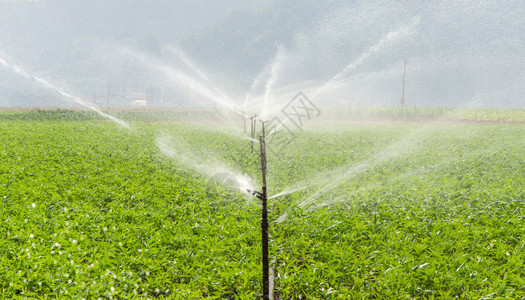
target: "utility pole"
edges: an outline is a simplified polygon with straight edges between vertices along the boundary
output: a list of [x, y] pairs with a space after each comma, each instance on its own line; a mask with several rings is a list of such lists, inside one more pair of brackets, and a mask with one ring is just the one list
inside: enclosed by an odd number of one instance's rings
[[403, 77], [403, 78], [402, 95], [400, 100], [401, 104], [401, 106], [405, 106], [405, 81], [406, 65], [406, 60], [404, 60]]

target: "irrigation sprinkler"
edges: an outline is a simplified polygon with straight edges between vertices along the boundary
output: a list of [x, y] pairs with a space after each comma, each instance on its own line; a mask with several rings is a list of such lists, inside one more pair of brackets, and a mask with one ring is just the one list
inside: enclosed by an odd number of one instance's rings
[[262, 260], [263, 282], [263, 299], [266, 300], [270, 299], [269, 265], [268, 236], [268, 227], [267, 196], [267, 187], [266, 178], [267, 172], [265, 138], [265, 123], [268, 121], [261, 121], [262, 125], [262, 134], [259, 138], [260, 148], [261, 168], [262, 176], [262, 192], [257, 191], [248, 189], [247, 191], [262, 201], [261, 230], [262, 228]]
[[246, 125], [246, 113], [244, 108], [243, 107], [242, 114], [242, 120], [243, 132], [245, 133], [247, 132]]
[[251, 130], [251, 153], [253, 153], [254, 147], [254, 142], [256, 126], [256, 119], [257, 115], [255, 114], [253, 114], [253, 115], [248, 118], [250, 118]]

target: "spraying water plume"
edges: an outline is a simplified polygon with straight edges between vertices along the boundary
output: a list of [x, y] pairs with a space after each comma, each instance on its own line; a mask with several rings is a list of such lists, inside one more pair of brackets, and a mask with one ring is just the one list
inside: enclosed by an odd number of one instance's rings
[[331, 192], [341, 185], [347, 184], [359, 176], [378, 167], [411, 154], [419, 150], [423, 145], [420, 141], [422, 137], [427, 136], [431, 131], [438, 130], [431, 125], [422, 126], [403, 137], [392, 142], [385, 148], [380, 149], [373, 153], [368, 158], [361, 161], [345, 165], [316, 174], [312, 177], [284, 189], [273, 197], [276, 197], [297, 192], [303, 190], [309, 191], [305, 199], [298, 203], [298, 207], [306, 208], [316, 204], [317, 200], [323, 196]]
[[179, 137], [174, 137], [167, 134], [162, 134], [157, 137], [156, 142], [157, 147], [167, 156], [174, 159], [180, 163], [185, 167], [190, 169], [194, 169], [200, 173], [216, 181], [217, 183], [227, 187], [239, 190], [246, 194], [249, 194], [248, 190], [253, 190], [254, 180], [251, 178], [242, 174], [224, 163], [214, 158], [214, 154], [199, 154], [191, 152], [189, 146]]
[[407, 25], [400, 26], [398, 29], [391, 31], [375, 44], [371, 47], [354, 61], [348, 65], [341, 71], [334, 76], [327, 82], [323, 85], [312, 95], [312, 99], [314, 98], [325, 89], [329, 87], [336, 82], [341, 80], [350, 73], [365, 62], [372, 56], [377, 53], [387, 48], [392, 44], [414, 33], [416, 27], [420, 21], [420, 17], [414, 17], [411, 23]]
[[101, 116], [114, 122], [120, 125], [125, 128], [130, 129], [130, 125], [125, 121], [106, 113], [102, 111], [94, 104], [90, 102], [84, 100], [80, 97], [68, 91], [64, 88], [54, 84], [51, 82], [41, 77], [36, 75], [17, 65], [9, 63], [3, 56], [0, 56], [0, 64], [8, 68], [17, 74], [26, 78], [34, 80], [37, 84], [44, 88], [51, 90], [58, 93], [64, 98], [69, 101], [71, 101], [95, 112]]
[[260, 114], [263, 119], [266, 118], [266, 112], [268, 105], [269, 98], [273, 90], [277, 80], [285, 58], [284, 49], [281, 47], [279, 47], [276, 55], [271, 65], [270, 64], [270, 69], [269, 76], [266, 83], [264, 87], [264, 99], [262, 107]]
[[208, 86], [224, 99], [226, 99], [229, 103], [233, 103], [230, 97], [225, 94], [222, 90], [215, 86], [208, 76], [198, 67], [196, 65], [186, 54], [183, 50], [174, 46], [167, 46], [166, 49], [173, 54], [189, 68], [195, 73], [202, 79], [203, 79]]
[[[125, 48], [121, 47], [120, 50], [123, 54], [132, 58], [136, 61], [140, 62], [145, 66], [153, 69], [161, 73], [173, 82], [183, 88], [187, 88], [192, 91], [220, 106], [232, 111], [235, 111], [237, 107], [233, 101], [218, 89], [209, 87], [201, 82], [168, 65], [164, 62], [158, 59], [137, 51], [130, 48]], [[208, 78], [199, 71], [201, 77], [206, 80]], [[195, 68], [195, 67], [191, 64]]]

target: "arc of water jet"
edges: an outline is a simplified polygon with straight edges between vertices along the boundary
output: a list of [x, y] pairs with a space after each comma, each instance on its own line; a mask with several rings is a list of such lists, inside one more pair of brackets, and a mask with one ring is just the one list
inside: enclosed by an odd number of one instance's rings
[[[313, 100], [319, 94], [324, 90], [329, 87], [335, 82], [339, 81], [351, 71], [355, 69], [358, 66], [364, 63], [370, 57], [374, 54], [384, 49], [389, 44], [414, 33], [414, 27], [419, 23], [420, 19], [419, 17], [414, 17], [412, 23], [398, 27], [398, 29], [391, 31], [375, 44], [373, 45], [364, 53], [353, 62], [345, 67], [345, 68], [334, 76], [327, 82], [314, 92], [313, 96], [309, 99]], [[262, 111], [261, 114], [267, 114], [268, 99], [276, 80], [276, 78], [284, 56], [283, 52], [283, 48], [279, 48], [278, 52], [274, 58], [269, 71], [270, 74], [265, 86]]]
[[[242, 105], [243, 111], [244, 112], [248, 111], [247, 110], [248, 103], [250, 98], [250, 93], [247, 93], [245, 97], [245, 99]], [[246, 115], [243, 116], [246, 117]]]
[[259, 143], [260, 141], [256, 139], [252, 139], [251, 137], [243, 137], [243, 138], [248, 140], [251, 141]]
[[268, 75], [269, 71], [269, 67], [267, 66], [265, 66], [254, 78], [250, 86], [250, 93], [253, 93], [256, 89], [260, 87], [263, 80]]
[[303, 207], [316, 199], [320, 196], [331, 190], [337, 186], [343, 181], [353, 178], [362, 173], [366, 171], [370, 168], [370, 159], [356, 165], [336, 179], [327, 184], [320, 189], [311, 196], [299, 204], [299, 207]]
[[278, 219], [273, 222], [276, 223], [280, 223], [284, 221], [288, 216], [288, 213], [286, 212], [284, 212]]
[[268, 103], [268, 99], [270, 95], [270, 93], [275, 83], [278, 70], [277, 67], [277, 63], [276, 63], [272, 65], [270, 73], [270, 76], [265, 86], [264, 98], [262, 110], [259, 114], [264, 115], [266, 112], [267, 107]]
[[[395, 158], [400, 155], [405, 155], [414, 151], [416, 147], [412, 147], [404, 150], [403, 147], [410, 143], [417, 133], [421, 132], [426, 127], [422, 126], [419, 129], [405, 137], [391, 144], [385, 149], [375, 153], [373, 156], [353, 166], [342, 174], [337, 176], [337, 178], [329, 180], [331, 181], [321, 188], [311, 196], [301, 203], [298, 206], [303, 207], [334, 188], [343, 182], [367, 171], [372, 168], [377, 166], [385, 162]], [[347, 166], [345, 166], [335, 171], [336, 173], [340, 170], [344, 170]]]
[[[391, 176], [388, 180], [379, 182], [365, 186], [360, 187], [356, 190], [350, 193], [345, 195], [346, 197], [351, 196], [362, 190], [366, 190], [374, 188], [378, 186], [388, 184], [407, 177], [417, 175], [421, 176], [425, 176], [435, 171], [444, 166], [448, 165], [452, 165], [456, 164], [460, 157], [454, 157], [452, 158], [448, 157], [442, 159], [438, 162], [431, 165], [427, 165], [422, 168], [406, 172], [402, 174]], [[469, 152], [469, 155], [476, 155], [489, 152], [490, 149], [479, 149], [473, 152]], [[343, 196], [342, 196], [330, 201], [330, 203], [343, 202]]]
[[265, 85], [263, 105], [262, 109], [259, 113], [263, 118], [266, 113], [268, 99], [277, 79], [278, 74], [282, 66], [282, 61], [284, 58], [283, 47], [279, 46], [276, 54], [271, 65], [268, 78]]
[[130, 127], [128, 123], [109, 114], [103, 112], [97, 107], [90, 103], [86, 102], [79, 97], [72, 94], [60, 88], [59, 87], [56, 91], [66, 98], [69, 98], [80, 104], [85, 107], [90, 109], [94, 111], [100, 115], [117, 123], [126, 128], [130, 129]]
[[[338, 175], [337, 178], [331, 180], [328, 184], [324, 186], [300, 204], [299, 206], [303, 207], [316, 199], [320, 196], [328, 192], [343, 182], [371, 169], [383, 163], [396, 158], [401, 155], [405, 155], [416, 150], [415, 145], [422, 146], [411, 142], [414, 138], [423, 133], [425, 129], [430, 128], [427, 126], [420, 126], [418, 129], [401, 139], [391, 144], [385, 149], [376, 153], [371, 157], [361, 162], [354, 166], [349, 170], [344, 172], [342, 175]], [[410, 145], [413, 147], [407, 148], [406, 146]]]
[[[404, 173], [396, 176], [391, 176], [391, 178], [386, 181], [370, 184], [366, 186], [362, 186], [355, 190], [349, 194], [345, 194], [345, 196], [340, 196], [330, 201], [330, 203], [344, 202], [343, 198], [346, 199], [351, 196], [362, 190], [367, 190], [378, 186], [393, 182], [399, 179], [415, 175], [427, 174], [432, 172], [444, 165], [457, 163], [455, 161], [451, 161], [449, 158], [445, 158], [440, 161], [434, 164], [427, 166], [423, 169], [422, 168]], [[279, 223], [283, 221], [287, 218], [288, 214], [287, 212], [284, 212], [275, 222]], [[487, 149], [480, 149], [473, 153], [482, 153], [487, 151]], [[307, 187], [305, 186], [290, 191], [289, 193], [292, 193], [298, 190], [304, 189]], [[308, 208], [309, 211], [313, 210], [317, 207], [313, 206], [315, 207]], [[302, 207], [304, 207], [312, 202], [311, 200], [309, 203], [305, 203]], [[326, 205], [326, 202], [320, 205]], [[286, 192], [282, 192], [278, 194], [285, 193]]]
[[267, 134], [265, 139], [267, 139], [273, 135], [274, 134], [278, 132], [289, 120], [290, 119], [285, 119], [284, 121], [280, 121], [282, 122], [277, 126], [273, 128], [272, 129], [268, 134]]
[[[183, 85], [211, 100], [215, 103], [227, 108], [237, 113], [237, 108], [233, 101], [218, 89], [211, 89], [194, 79], [171, 67], [152, 57], [129, 48], [121, 48], [120, 50], [126, 54], [131, 55], [136, 58], [143, 61], [148, 67], [152, 67], [156, 70], [162, 73], [175, 82]], [[201, 72], [196, 69], [200, 73], [199, 76], [203, 77], [207, 81], [207, 77]], [[230, 127], [234, 127], [233, 123], [228, 122]], [[189, 60], [190, 65], [194, 66]]]
[[230, 99], [226, 98], [214, 91], [192, 78], [152, 57], [129, 48], [121, 48], [120, 50], [125, 54], [129, 55], [138, 60], [142, 60], [146, 66], [151, 67], [167, 76], [169, 78], [176, 83], [183, 85], [200, 94], [210, 100], [235, 112], [235, 104]]
[[[279, 88], [278, 90], [272, 89], [272, 95], [277, 97], [272, 103], [268, 97], [266, 100], [266, 107], [267, 108], [263, 109], [267, 118], [271, 117], [274, 113], [283, 110], [276, 101], [283, 100], [290, 101], [293, 97], [297, 95], [297, 90], [301, 90], [306, 93], [306, 92], [315, 89], [311, 87], [311, 81], [304, 81], [302, 82], [296, 83], [284, 86]], [[264, 103], [264, 94], [250, 99], [250, 106], [245, 106], [247, 111], [261, 111], [261, 107], [260, 103]], [[268, 109], [269, 106], [273, 108]]]
[[[236, 105], [226, 96], [221, 94], [214, 90], [207, 87], [200, 82], [173, 68], [150, 56], [128, 48], [121, 47], [120, 50], [124, 53], [132, 56], [138, 60], [143, 61], [146, 66], [151, 67], [165, 75], [174, 82], [189, 88], [193, 91], [198, 93], [217, 104], [227, 108], [232, 111], [236, 112]], [[234, 127], [232, 122], [230, 127]]]
[[294, 193], [301, 190], [306, 189], [306, 186], [302, 187], [300, 187], [290, 190], [286, 190], [278, 193], [268, 198], [268, 200], [284, 196], [290, 194]]
[[414, 28], [420, 21], [420, 17], [414, 17], [412, 23], [405, 25], [401, 26], [397, 29], [395, 31], [391, 31], [359, 57], [353, 62], [345, 67], [345, 68], [334, 76], [314, 93], [311, 99], [315, 98], [320, 92], [341, 79], [348, 73], [353, 70], [358, 66], [365, 62], [369, 57], [378, 52], [384, 49], [386, 45], [390, 43], [410, 35], [414, 32]]
[[114, 122], [128, 129], [132, 127], [125, 121], [106, 113], [102, 112], [98, 107], [91, 103], [85, 101], [80, 97], [69, 92], [68, 92], [63, 88], [58, 86], [43, 78], [33, 74], [21, 67], [17, 65], [11, 64], [4, 58], [0, 56], [0, 64], [1, 64], [10, 69], [16, 73], [26, 78], [31, 79], [35, 81], [41, 86], [47, 89], [53, 90], [58, 93], [63, 97], [67, 99], [71, 100], [78, 104], [95, 112], [101, 116]]
[[[185, 166], [185, 167], [192, 168], [204, 175], [211, 178], [218, 174], [226, 174], [233, 179], [232, 180], [229, 181], [219, 182], [224, 185], [235, 188], [246, 194], [249, 194], [248, 190], [254, 190], [254, 180], [251, 178], [233, 170], [220, 161], [212, 157], [208, 157], [185, 151], [185, 146], [183, 141], [179, 141], [175, 144], [170, 136], [166, 134], [161, 134], [156, 139], [156, 145], [162, 153], [169, 157], [177, 160]], [[237, 186], [230, 184], [233, 180]]]
[[[310, 204], [322, 195], [328, 192], [345, 181], [355, 177], [387, 161], [396, 157], [397, 153], [392, 153], [392, 151], [406, 143], [403, 142], [407, 141], [410, 142], [410, 138], [423, 131], [423, 130], [429, 126], [423, 126], [403, 139], [392, 144], [386, 149], [377, 153], [364, 161], [360, 162], [349, 170], [344, 173], [343, 176], [335, 174], [342, 168], [340, 168], [334, 171], [328, 171], [334, 174], [327, 180], [330, 182], [298, 205], [304, 208], [304, 207]], [[422, 169], [410, 172], [407, 172], [389, 180], [389, 182], [394, 180], [402, 176], [408, 176], [421, 173], [428, 173], [445, 164], [454, 164], [455, 162], [450, 160], [450, 158], [444, 158], [443, 160], [430, 166], [426, 166], [426, 169]], [[302, 189], [307, 188], [307, 182], [303, 181], [294, 185]], [[287, 218], [288, 213], [284, 212], [276, 222], [282, 222]], [[371, 188], [379, 184], [383, 184], [384, 182], [368, 185], [370, 186], [362, 187], [359, 189], [366, 189]], [[415, 150], [414, 148], [409, 148], [408, 150], [402, 151], [398, 150], [397, 152], [406, 154]], [[481, 149], [473, 153], [482, 153], [488, 151], [487, 149]], [[446, 118], [447, 113], [442, 118]], [[337, 177], [334, 181], [333, 177]], [[338, 201], [339, 197], [335, 200]]]
[[[246, 101], [245, 106], [247, 105], [249, 100], [251, 101], [251, 93], [257, 92], [256, 89], [258, 89], [261, 85], [262, 81], [266, 78], [266, 81], [265, 88], [268, 83], [270, 75], [269, 75], [271, 70], [271, 66], [275, 63], [276, 57], [274, 57], [271, 64], [264, 67], [252, 81], [249, 92], [247, 94], [245, 101]], [[260, 93], [256, 98], [262, 97], [266, 94], [266, 90], [264, 90], [261, 95]]]
[[174, 48], [174, 46], [168, 46], [170, 47], [166, 47], [166, 49], [177, 56], [182, 62], [197, 74], [210, 85], [213, 90], [214, 90], [220, 95], [226, 99], [231, 102], [233, 102], [230, 97], [226, 95], [223, 91], [214, 85], [206, 74], [192, 62], [192, 60], [188, 58], [188, 56], [182, 50], [178, 48]]
[[166, 49], [177, 56], [180, 60], [196, 73], [203, 79], [209, 82], [210, 81], [208, 77], [198, 68], [196, 66], [187, 56], [182, 50], [173, 46], [167, 46]]

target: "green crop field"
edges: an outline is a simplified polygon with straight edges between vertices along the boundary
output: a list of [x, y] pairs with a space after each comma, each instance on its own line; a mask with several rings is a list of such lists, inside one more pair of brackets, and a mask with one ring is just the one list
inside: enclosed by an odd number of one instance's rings
[[[66, 112], [3, 111], [0, 115], [0, 298], [44, 298], [105, 299], [150, 298], [192, 299], [256, 299], [262, 297], [260, 203], [255, 197], [220, 184], [213, 175], [229, 169], [252, 179], [254, 188], [261, 188], [259, 152], [251, 153], [249, 140], [237, 129], [209, 122], [180, 122], [162, 117], [153, 120], [141, 113], [139, 121], [131, 121], [131, 131], [86, 112]], [[387, 122], [311, 122], [284, 148], [269, 143], [268, 147], [279, 152], [268, 157], [269, 195], [282, 194], [269, 200], [271, 266], [275, 268], [274, 299], [525, 299], [525, 125], [521, 123]], [[509, 119], [522, 121], [523, 116], [515, 113]], [[130, 119], [133, 113], [121, 114]], [[501, 121], [501, 113], [493, 113]]]

